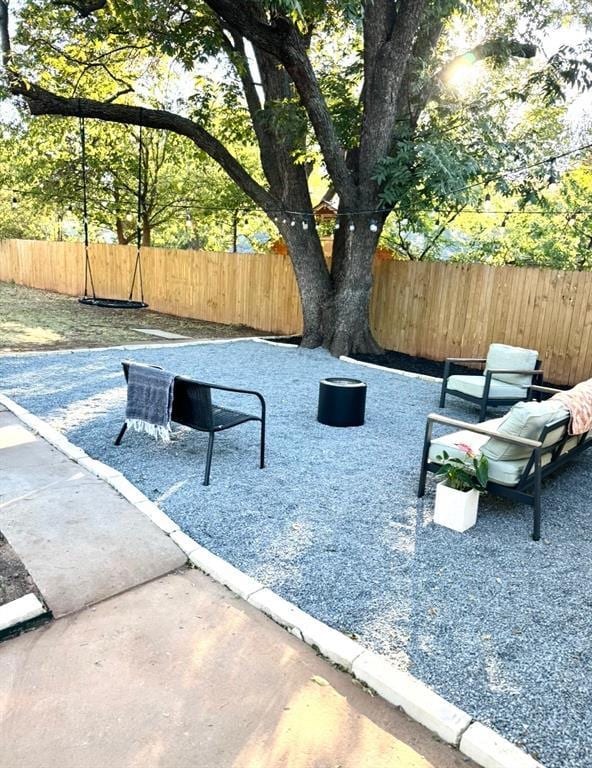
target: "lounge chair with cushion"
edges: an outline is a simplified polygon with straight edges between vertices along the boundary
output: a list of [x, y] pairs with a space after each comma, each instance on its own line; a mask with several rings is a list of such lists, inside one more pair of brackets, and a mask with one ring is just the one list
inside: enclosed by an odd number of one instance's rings
[[[542, 372], [537, 351], [495, 343], [490, 345], [486, 358], [447, 358], [445, 365], [439, 407], [444, 408], [447, 395], [452, 395], [480, 405], [480, 421], [485, 420], [488, 407], [510, 406], [520, 401], [530, 399], [529, 389], [532, 384], [542, 385]], [[485, 363], [485, 371], [466, 375], [450, 375], [452, 363], [462, 364]]]
[[[477, 453], [482, 452], [488, 459], [489, 471], [488, 492], [531, 505], [533, 509], [533, 540], [539, 540], [541, 529], [541, 481], [578, 454], [592, 446], [592, 431], [572, 436], [569, 431], [570, 414], [561, 401], [552, 400], [520, 402], [504, 417], [477, 424], [468, 423], [433, 413], [428, 416], [424, 442], [418, 492], [419, 497], [424, 496], [427, 473], [437, 471], [441, 463], [438, 459], [444, 450], [452, 457], [462, 458], [465, 454], [459, 443], [468, 445]], [[533, 394], [552, 394], [560, 390], [532, 385]], [[434, 425], [441, 425], [454, 430], [437, 437], [432, 436]]]

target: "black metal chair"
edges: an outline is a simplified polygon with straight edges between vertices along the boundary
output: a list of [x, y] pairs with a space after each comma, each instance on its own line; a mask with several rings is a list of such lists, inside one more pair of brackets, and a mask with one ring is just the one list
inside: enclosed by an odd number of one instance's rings
[[[203, 485], [209, 485], [215, 434], [250, 421], [259, 421], [261, 425], [260, 430], [260, 469], [265, 467], [265, 438], [266, 404], [262, 395], [255, 391], [212, 384], [198, 381], [182, 376], [176, 376], [174, 381], [172, 414], [171, 421], [209, 434], [205, 473]], [[257, 416], [215, 405], [212, 401], [211, 390], [254, 396], [260, 400], [261, 415]], [[128, 425], [124, 423], [114, 444], [120, 445]], [[122, 361], [122, 368], [127, 382], [129, 371], [129, 361]]]

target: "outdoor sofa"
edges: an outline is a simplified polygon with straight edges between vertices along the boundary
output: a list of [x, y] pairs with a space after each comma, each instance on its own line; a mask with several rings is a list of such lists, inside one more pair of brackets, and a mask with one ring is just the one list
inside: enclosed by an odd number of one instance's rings
[[[487, 492], [531, 505], [533, 509], [533, 539], [538, 542], [541, 532], [541, 502], [542, 480], [577, 455], [592, 446], [592, 431], [578, 435], [569, 435], [570, 414], [558, 400], [548, 400], [523, 402], [514, 406], [507, 416], [474, 424], [432, 413], [427, 418], [418, 491], [418, 497], [424, 496], [427, 473], [437, 471], [441, 463], [438, 459], [444, 449], [451, 457], [462, 458], [466, 454], [459, 444], [468, 445], [476, 453], [481, 452], [488, 457], [489, 473]], [[531, 385], [533, 396], [551, 395], [560, 391], [549, 387]], [[454, 429], [437, 437], [432, 436], [435, 424]]]
[[[485, 420], [488, 407], [500, 407], [513, 405], [517, 402], [530, 399], [530, 388], [532, 384], [543, 385], [543, 373], [537, 351], [493, 342], [489, 348], [487, 358], [447, 358], [445, 362], [439, 407], [444, 408], [447, 394], [472, 402], [480, 407], [479, 421]], [[484, 364], [484, 371], [476, 370], [473, 374], [451, 375], [451, 364]]]

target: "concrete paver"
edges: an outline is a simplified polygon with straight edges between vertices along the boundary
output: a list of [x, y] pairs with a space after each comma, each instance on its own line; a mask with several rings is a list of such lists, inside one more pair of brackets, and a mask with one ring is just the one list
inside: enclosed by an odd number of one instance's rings
[[0, 530], [23, 562], [54, 615], [59, 617], [158, 577], [181, 566], [186, 558], [177, 546], [147, 518], [107, 485], [68, 459], [26, 428], [12, 413], [0, 412]]
[[330, 666], [309, 648], [240, 599], [198, 571], [184, 569], [0, 645], [0, 768], [182, 768], [459, 768], [469, 768], [474, 764], [379, 698], [371, 696], [345, 674]]

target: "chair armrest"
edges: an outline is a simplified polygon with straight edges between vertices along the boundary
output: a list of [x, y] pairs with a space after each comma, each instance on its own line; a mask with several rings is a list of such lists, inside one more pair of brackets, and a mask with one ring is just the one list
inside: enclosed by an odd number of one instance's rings
[[543, 369], [518, 369], [514, 370], [506, 369], [487, 369], [487, 372], [493, 374], [519, 374], [524, 375], [528, 374], [533, 375], [543, 375]]
[[220, 385], [216, 385], [207, 383], [202, 383], [206, 386], [212, 389], [234, 393], [241, 394], [250, 395], [254, 396], [258, 398], [260, 402], [262, 411], [262, 416], [265, 417], [266, 405], [265, 400], [262, 394], [256, 391], [241, 388], [237, 388]]
[[545, 393], [552, 393], [554, 394], [559, 393], [564, 390], [541, 385], [531, 385], [530, 389], [535, 391], [539, 391]]
[[536, 449], [542, 446], [542, 442], [520, 437], [507, 435], [500, 433], [495, 430], [482, 427], [478, 424], [473, 424], [459, 420], [439, 415], [440, 414], [430, 413], [427, 418], [429, 422], [434, 422], [453, 427], [466, 430], [496, 438], [511, 444], [529, 447]]

